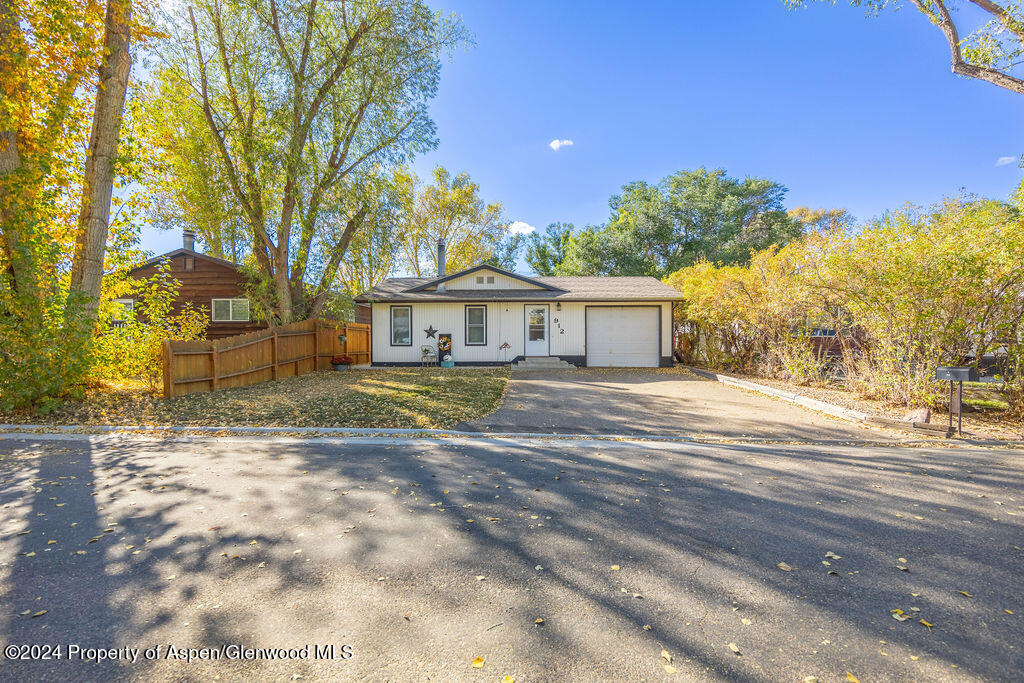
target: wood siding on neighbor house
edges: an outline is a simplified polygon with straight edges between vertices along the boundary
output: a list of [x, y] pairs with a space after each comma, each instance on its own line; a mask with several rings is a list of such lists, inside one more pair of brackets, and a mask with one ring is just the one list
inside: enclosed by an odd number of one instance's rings
[[[617, 301], [582, 301], [562, 302], [560, 311], [554, 301], [525, 302], [469, 302], [487, 306], [486, 345], [465, 345], [465, 302], [413, 303], [392, 304], [376, 303], [372, 305], [373, 363], [419, 363], [421, 358], [421, 347], [428, 344], [436, 349], [437, 339], [427, 337], [424, 330], [431, 326], [439, 332], [452, 334], [452, 356], [456, 363], [504, 363], [525, 355], [525, 308], [541, 304], [549, 306], [549, 355], [572, 359], [582, 365], [586, 357], [586, 307], [611, 306], [656, 306], [660, 308], [660, 354], [663, 359], [671, 356], [672, 302], [642, 301]], [[390, 310], [393, 305], [410, 306], [412, 310], [412, 344], [408, 346], [390, 346]], [[511, 346], [506, 350], [499, 349], [505, 341]]]
[[[182, 254], [171, 258], [171, 273], [181, 284], [174, 312], [179, 312], [187, 303], [191, 303], [196, 309], [202, 309], [210, 322], [207, 331], [207, 339], [217, 339], [246, 333], [267, 328], [266, 323], [254, 321], [242, 322], [216, 322], [212, 320], [211, 300], [225, 298], [245, 298], [242, 287], [243, 277], [236, 267], [207, 258], [200, 254], [194, 255], [194, 271], [185, 271], [185, 261], [188, 255]], [[157, 263], [137, 269], [132, 272], [133, 277], [143, 279], [151, 277], [156, 273]]]

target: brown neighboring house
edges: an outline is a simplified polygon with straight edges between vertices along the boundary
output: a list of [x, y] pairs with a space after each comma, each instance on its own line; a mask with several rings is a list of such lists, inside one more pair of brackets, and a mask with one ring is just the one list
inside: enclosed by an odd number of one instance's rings
[[[171, 264], [171, 275], [181, 283], [174, 311], [179, 312], [189, 302], [198, 310], [202, 310], [211, 319], [207, 331], [207, 338], [216, 339], [245, 333], [266, 328], [266, 323], [252, 320], [249, 302], [243, 290], [244, 277], [236, 263], [194, 251], [194, 235], [185, 233], [182, 248], [158, 256], [128, 271], [131, 276], [140, 279], [153, 277], [161, 260], [169, 259]], [[135, 302], [130, 299], [117, 299], [130, 310]]]

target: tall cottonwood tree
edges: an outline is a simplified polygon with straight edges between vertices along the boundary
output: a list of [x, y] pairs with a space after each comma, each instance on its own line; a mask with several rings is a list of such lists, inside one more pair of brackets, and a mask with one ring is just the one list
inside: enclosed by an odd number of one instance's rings
[[129, 50], [133, 35], [148, 35], [148, 30], [133, 19], [131, 0], [0, 0], [0, 407], [39, 405], [77, 385], [87, 367], [90, 334], [95, 320], [110, 221], [111, 202], [131, 58]]
[[[95, 316], [102, 274], [116, 159], [131, 62], [132, 0], [108, 0], [105, 7], [96, 2], [0, 0], [0, 90], [4, 95], [0, 110], [0, 216], [3, 228], [0, 243], [11, 290], [27, 293], [36, 281], [40, 264], [28, 264], [25, 248], [42, 225], [49, 223], [60, 232], [47, 235], [50, 242], [72, 239], [77, 245], [71, 270], [71, 290], [85, 295], [86, 310]], [[44, 203], [75, 184], [76, 137], [84, 121], [91, 121], [91, 133], [81, 181], [82, 193], [76, 229], [51, 224], [57, 222]], [[98, 80], [90, 83], [89, 72], [98, 72]], [[88, 109], [89, 94], [93, 94], [93, 110]]]
[[216, 257], [241, 262], [249, 251], [251, 230], [230, 186], [214, 140], [200, 105], [186, 85], [177, 81], [171, 73], [159, 72], [159, 78], [140, 99], [143, 124], [140, 130], [145, 146], [153, 152], [144, 169], [143, 181], [149, 197], [146, 208], [147, 220], [158, 229], [193, 233], [201, 240], [204, 252]]
[[[170, 21], [174, 40], [166, 45], [157, 79], [183, 89], [200, 108], [224, 177], [247, 225], [248, 248], [271, 296], [269, 321], [283, 323], [317, 315], [331, 289], [341, 260], [370, 208], [350, 191], [363, 185], [357, 178], [364, 170], [399, 163], [436, 145], [435, 127], [427, 112], [427, 103], [437, 92], [441, 55], [464, 39], [462, 23], [435, 15], [422, 0], [357, 0], [349, 3], [318, 0], [200, 0]], [[339, 211], [346, 216], [343, 229], [334, 229]]]
[[108, 0], [104, 22], [104, 38], [102, 59], [99, 66], [91, 133], [85, 164], [83, 195], [70, 285], [72, 294], [84, 295], [85, 306], [91, 316], [95, 316], [99, 301], [105, 254], [110, 224], [110, 209], [115, 177], [115, 162], [121, 135], [121, 128], [132, 61], [130, 52], [132, 0]]
[[363, 220], [363, 228], [352, 238], [348, 252], [338, 269], [339, 291], [351, 297], [370, 290], [396, 271], [401, 261], [402, 226], [406, 223], [411, 201], [412, 182], [409, 171], [404, 168], [397, 168], [390, 174], [382, 173], [371, 176], [371, 187], [359, 189], [359, 195], [366, 198], [368, 210]]
[[440, 238], [446, 241], [446, 270], [450, 273], [488, 260], [501, 252], [504, 243], [508, 238], [509, 222], [503, 218], [503, 208], [500, 202], [487, 203], [480, 195], [480, 187], [464, 172], [453, 175], [442, 166], [433, 170], [431, 183], [421, 184], [415, 176], [410, 176], [411, 188], [408, 194], [411, 203], [402, 227], [403, 233], [402, 247], [408, 271], [417, 276], [428, 276], [438, 272], [436, 243]]
[[[981, 11], [986, 20], [971, 28], [965, 28], [967, 18], [953, 14], [957, 7], [951, 0], [850, 0], [851, 5], [867, 7], [871, 12], [908, 5], [913, 6], [938, 28], [947, 42], [950, 54], [951, 70], [958, 75], [983, 80], [1018, 94], [1024, 94], [1024, 80], [1019, 69], [1024, 62], [1024, 3], [987, 0], [963, 0], [962, 5], [969, 5]], [[790, 7], [804, 7], [810, 0], [783, 0]], [[838, 0], [816, 0], [835, 4]]]

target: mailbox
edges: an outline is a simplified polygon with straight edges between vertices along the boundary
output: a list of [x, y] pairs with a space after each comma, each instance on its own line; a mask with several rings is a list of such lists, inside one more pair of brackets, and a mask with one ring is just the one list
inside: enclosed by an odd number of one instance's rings
[[980, 378], [977, 369], [973, 367], [959, 367], [941, 366], [936, 369], [936, 380], [941, 381], [961, 382], [966, 381], [979, 381]]
[[[972, 367], [940, 366], [936, 370], [935, 378], [939, 381], [949, 381], [950, 385], [949, 398], [949, 425], [947, 436], [951, 436], [953, 432], [953, 414], [957, 414], [957, 434], [962, 433], [962, 409], [963, 381], [979, 381], [979, 374], [976, 368]], [[954, 392], [954, 382], [957, 386]]]

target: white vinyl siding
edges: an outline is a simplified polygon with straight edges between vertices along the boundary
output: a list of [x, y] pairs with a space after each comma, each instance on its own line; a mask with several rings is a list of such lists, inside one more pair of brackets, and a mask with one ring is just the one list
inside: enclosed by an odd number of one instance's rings
[[[452, 333], [452, 356], [457, 363], [474, 362], [508, 362], [517, 357], [525, 355], [526, 316], [525, 307], [541, 302], [486, 302], [486, 345], [466, 344], [465, 307], [467, 301], [435, 303], [411, 303], [413, 323], [411, 346], [391, 346], [389, 329], [391, 304], [379, 303], [372, 306], [373, 344], [373, 361], [384, 363], [421, 363], [421, 345], [437, 346], [437, 334], [432, 338], [427, 336], [424, 330], [431, 326], [440, 333]], [[562, 302], [560, 310], [554, 301], [549, 301], [549, 355], [571, 357], [582, 362], [586, 355], [586, 311], [605, 305], [616, 307], [635, 305], [661, 307], [661, 357], [671, 356], [671, 302], [582, 301]], [[509, 349], [500, 349], [504, 342], [509, 344]]]
[[211, 299], [211, 313], [213, 322], [246, 322], [250, 320], [250, 313], [249, 300], [246, 298], [235, 298], [231, 299]]
[[521, 280], [486, 269], [478, 272], [449, 280], [445, 284], [447, 290], [484, 289], [508, 289], [531, 290], [542, 289], [534, 285]]

